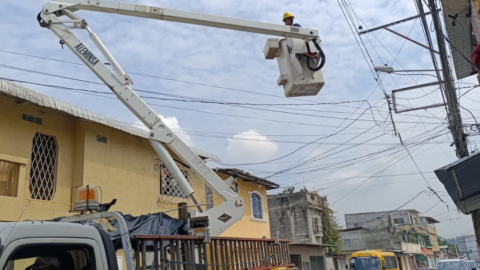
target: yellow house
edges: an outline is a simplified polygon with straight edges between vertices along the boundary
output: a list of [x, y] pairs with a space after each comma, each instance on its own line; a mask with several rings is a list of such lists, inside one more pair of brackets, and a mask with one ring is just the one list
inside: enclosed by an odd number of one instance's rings
[[[10, 83], [0, 79], [0, 212], [0, 221], [33, 220], [42, 220], [60, 216], [72, 215], [72, 195], [78, 186], [89, 185], [101, 187], [101, 200], [105, 203], [117, 198], [117, 203], [111, 210], [133, 215], [137, 215], [164, 211], [173, 217], [177, 216], [176, 205], [180, 202], [194, 203], [187, 201], [150, 145], [146, 131]], [[239, 174], [240, 193], [246, 201], [245, 217], [221, 235], [258, 238], [270, 235], [266, 197], [266, 190], [279, 187], [274, 183], [245, 174]], [[200, 204], [217, 204], [221, 202], [215, 196], [207, 195], [209, 191], [204, 182], [175, 156], [177, 163], [194, 189], [196, 197]], [[252, 214], [250, 201], [253, 197], [256, 203], [261, 197], [263, 217], [249, 219]], [[197, 149], [193, 149], [201, 158], [219, 160], [216, 156]], [[223, 179], [227, 178], [228, 172], [224, 171], [218, 173]]]
[[[270, 238], [270, 230], [269, 215], [267, 197], [267, 190], [278, 189], [279, 185], [268, 180], [254, 176], [245, 171], [233, 168], [217, 168], [215, 170], [220, 177], [224, 180], [233, 175], [237, 175], [237, 181], [239, 194], [245, 199], [245, 212], [243, 218], [238, 221], [222, 234], [222, 236], [229, 237], [253, 237], [250, 235], [256, 235], [257, 237]], [[216, 204], [220, 203], [220, 199], [214, 194], [214, 203]]]

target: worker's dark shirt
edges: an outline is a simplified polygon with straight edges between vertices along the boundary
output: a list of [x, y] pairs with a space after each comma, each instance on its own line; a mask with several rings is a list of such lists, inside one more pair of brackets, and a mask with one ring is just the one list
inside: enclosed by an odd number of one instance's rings
[[297, 23], [295, 23], [292, 25], [290, 26], [301, 27], [301, 25]]

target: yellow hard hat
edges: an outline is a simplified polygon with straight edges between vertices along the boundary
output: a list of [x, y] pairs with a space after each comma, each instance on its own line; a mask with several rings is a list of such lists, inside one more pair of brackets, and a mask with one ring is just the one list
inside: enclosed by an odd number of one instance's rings
[[290, 16], [293, 20], [295, 17], [289, 12], [285, 12], [283, 16], [283, 20], [284, 22], [286, 18], [290, 18]]

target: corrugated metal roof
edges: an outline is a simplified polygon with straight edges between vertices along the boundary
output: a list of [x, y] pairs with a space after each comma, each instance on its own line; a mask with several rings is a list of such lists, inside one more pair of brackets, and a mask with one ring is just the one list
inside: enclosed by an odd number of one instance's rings
[[440, 181], [444, 184], [445, 188], [456, 205], [463, 213], [468, 214], [475, 210], [480, 209], [480, 151], [469, 157], [465, 157], [434, 171]]
[[[0, 93], [21, 99], [38, 105], [44, 107], [52, 109], [83, 119], [98, 123], [140, 137], [148, 139], [148, 131], [135, 127], [131, 125], [102, 115], [68, 103], [59, 100], [11, 83], [4, 80], [0, 80]], [[190, 147], [197, 155], [217, 161], [221, 161], [219, 157], [215, 155], [193, 147]]]
[[474, 43], [476, 37], [472, 34], [471, 25], [469, 21], [470, 17], [471, 9], [469, 4], [470, 0], [441, 0], [442, 7], [448, 38], [451, 44], [450, 46], [456, 75], [457, 79], [461, 79], [475, 74], [475, 71], [471, 64], [464, 59], [462, 55], [457, 51], [459, 51], [472, 62], [472, 54], [476, 46]]

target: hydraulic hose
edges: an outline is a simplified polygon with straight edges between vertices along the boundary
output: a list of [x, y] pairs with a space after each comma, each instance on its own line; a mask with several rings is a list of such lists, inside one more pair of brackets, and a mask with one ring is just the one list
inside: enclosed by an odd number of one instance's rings
[[310, 70], [315, 72], [318, 71], [323, 68], [323, 67], [325, 63], [325, 55], [323, 51], [319, 45], [316, 40], [313, 40], [313, 42], [315, 46], [319, 52], [319, 57], [321, 58], [320, 65], [317, 67], [312, 67], [310, 64], [310, 57], [307, 56], [306, 60], [307, 66]]

